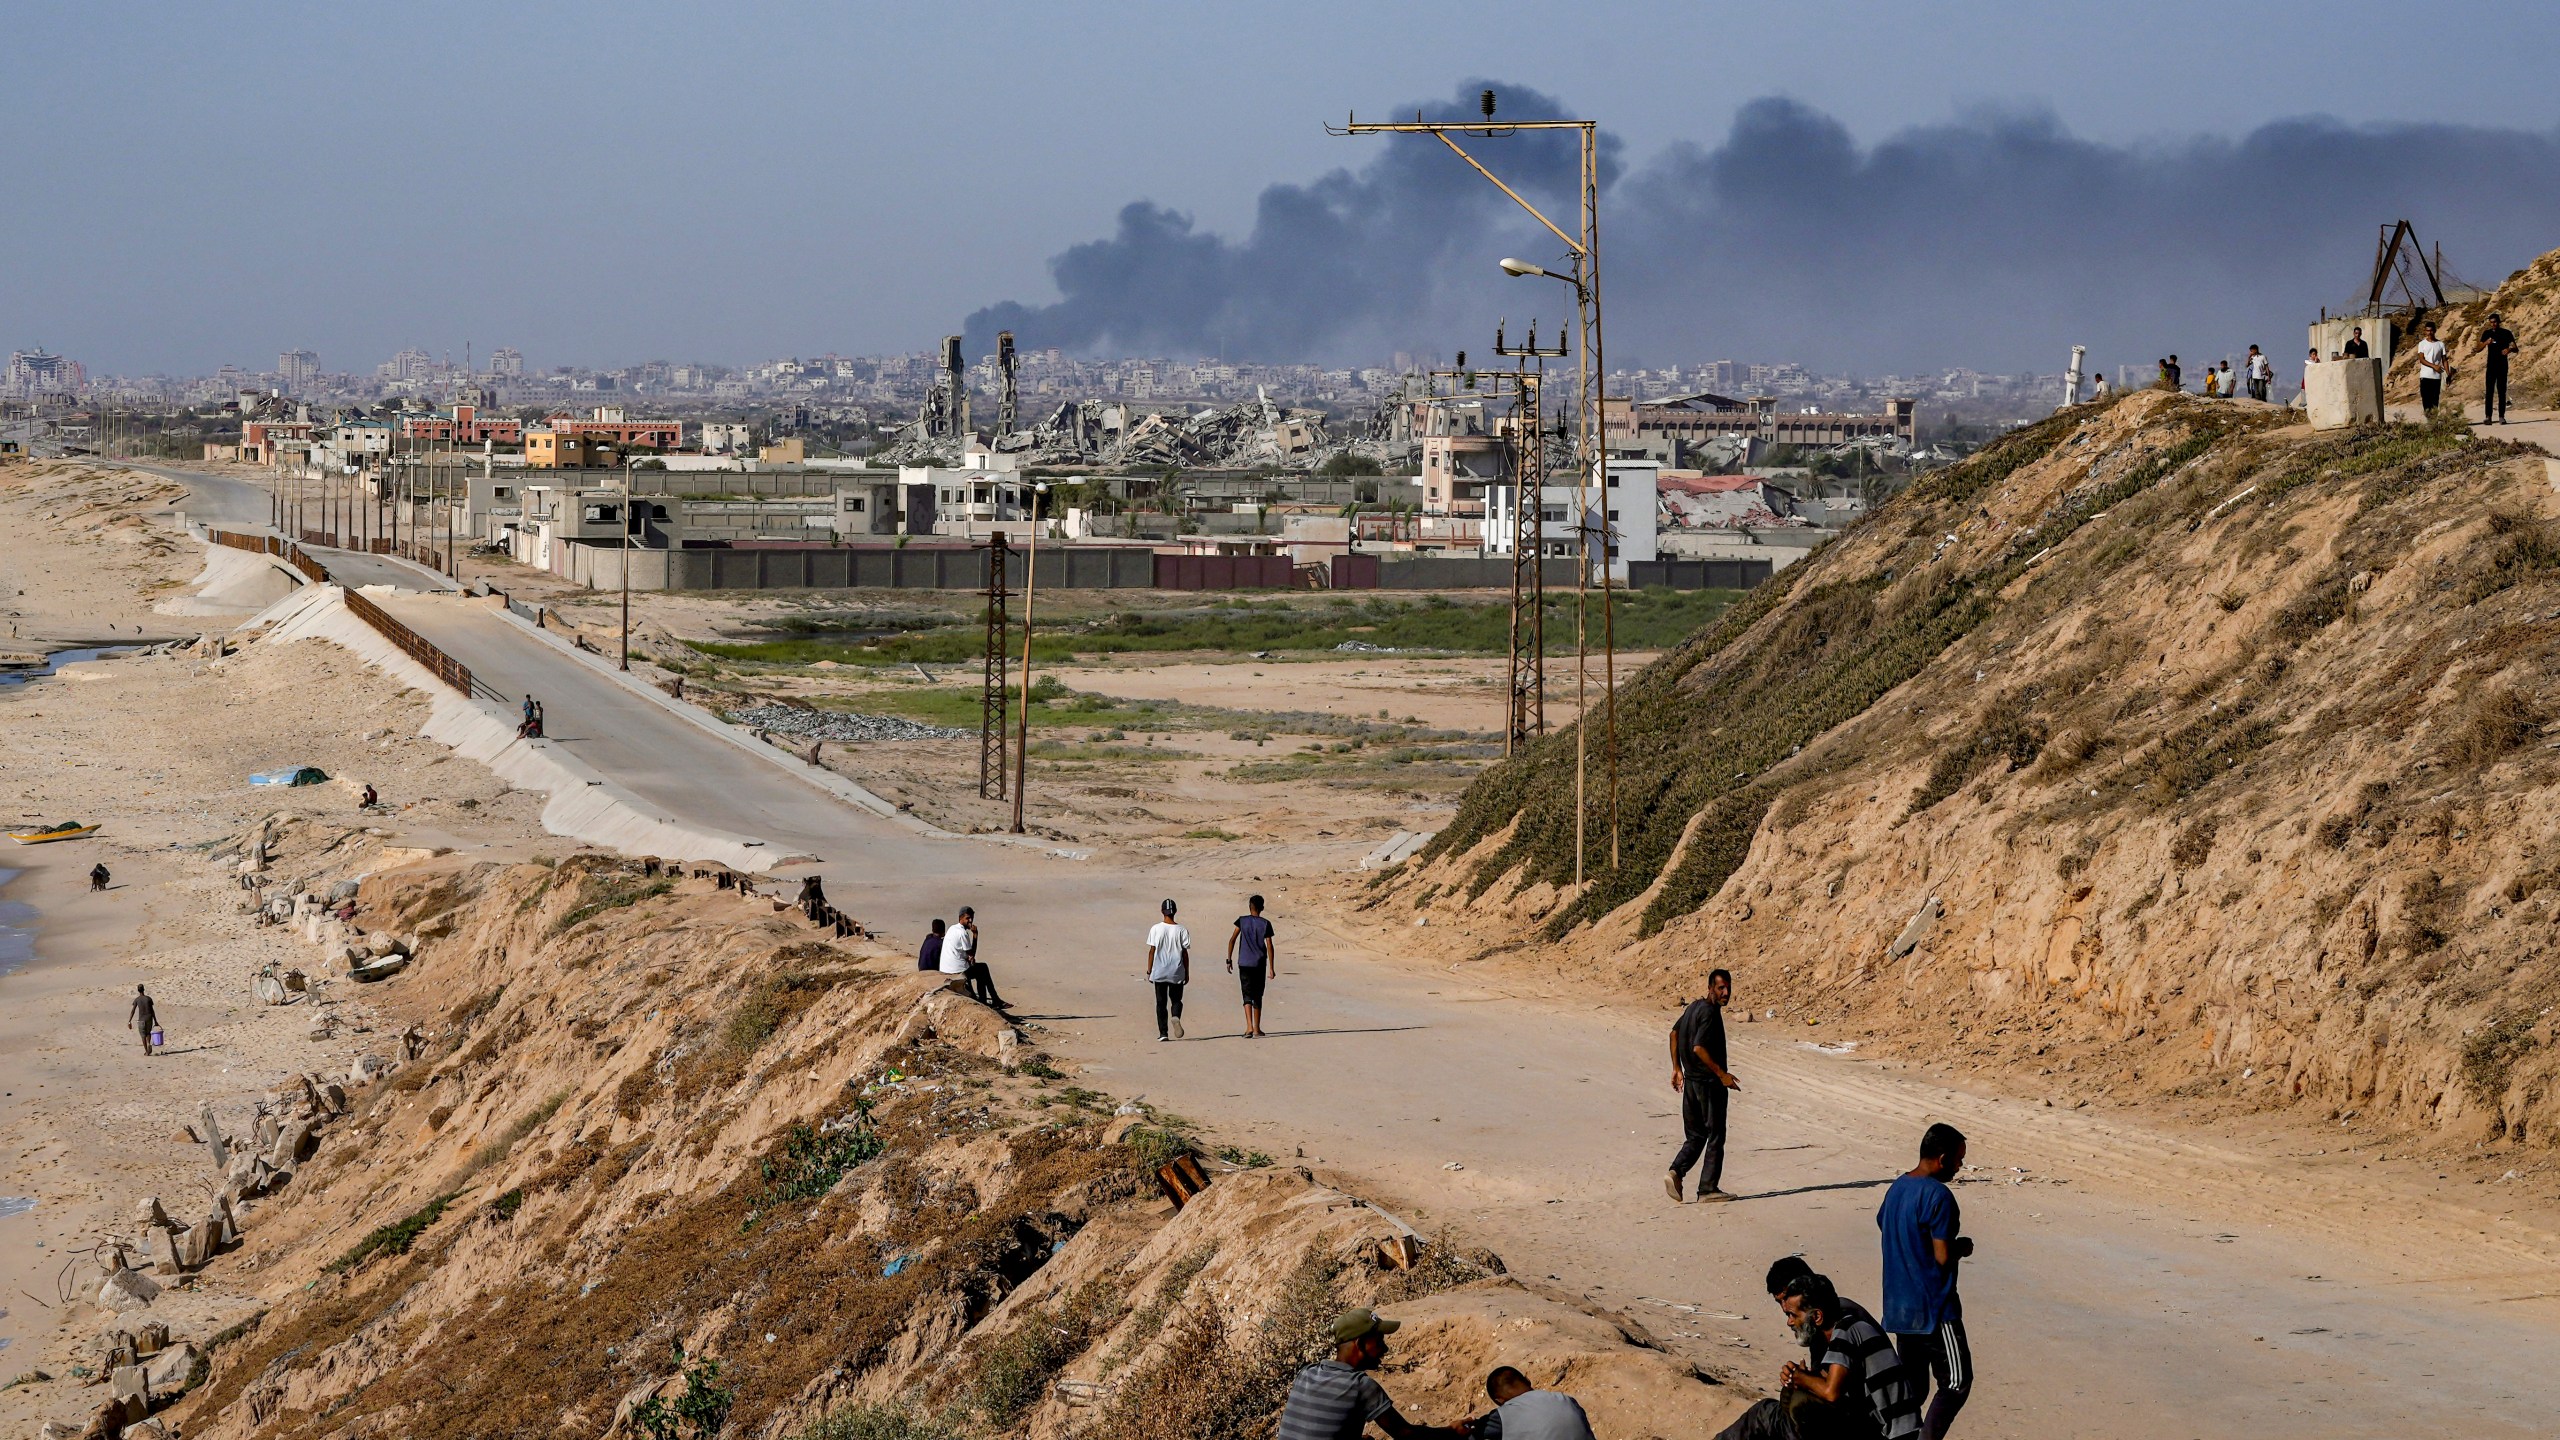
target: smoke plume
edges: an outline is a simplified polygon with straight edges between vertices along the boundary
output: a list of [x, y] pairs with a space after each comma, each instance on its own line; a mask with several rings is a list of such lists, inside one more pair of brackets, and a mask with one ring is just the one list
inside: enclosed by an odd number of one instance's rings
[[[1820, 368], [1872, 373], [1953, 366], [2058, 370], [2070, 344], [2088, 343], [2100, 368], [2144, 368], [2160, 353], [2218, 357], [2256, 343], [2289, 358], [2317, 311], [2361, 299], [2378, 224], [2409, 217], [2459, 276], [2488, 286], [2560, 241], [2560, 133], [2429, 124], [2349, 125], [2314, 117], [2270, 123], [2242, 136], [2118, 146], [2075, 137], [2051, 113], [1984, 111], [1861, 146], [1838, 121], [1793, 100], [1766, 97], [1743, 106], [1720, 144], [1678, 143], [1631, 170], [1604, 147], [1601, 253], [1611, 367], [1729, 358], [1795, 360]], [[1074, 246], [1051, 261], [1058, 302], [989, 306], [967, 322], [973, 354], [1009, 327], [1027, 349], [1375, 364], [1389, 350], [1488, 349], [1495, 318], [1565, 317], [1571, 296], [1552, 281], [1507, 279], [1494, 266], [1505, 253], [1556, 261], [1564, 248], [1434, 140], [1380, 136], [1361, 165], [1263, 191], [1251, 231], [1237, 240], [1201, 231], [1182, 213], [1145, 199], [1124, 208], [1116, 234]], [[1463, 143], [1570, 231], [1576, 158], [1569, 136], [1524, 134]], [[1574, 114], [1560, 100], [1498, 83], [1505, 118]], [[1477, 81], [1421, 111], [1432, 119], [1473, 119]]]

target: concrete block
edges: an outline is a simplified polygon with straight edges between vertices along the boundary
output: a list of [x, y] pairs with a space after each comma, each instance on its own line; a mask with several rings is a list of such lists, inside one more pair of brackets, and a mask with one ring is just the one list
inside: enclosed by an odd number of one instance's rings
[[1924, 902], [1889, 948], [1889, 956], [1897, 959], [1908, 955], [1927, 939], [1942, 912], [1942, 906], [1937, 897], [1932, 896]]
[[2371, 359], [2324, 361], [2306, 366], [2306, 411], [2315, 429], [2337, 429], [2363, 424], [2380, 424], [2384, 418], [2382, 361]]
[[103, 1282], [97, 1295], [97, 1304], [122, 1314], [148, 1306], [159, 1297], [162, 1288], [148, 1276], [132, 1269], [120, 1269], [109, 1274]]
[[162, 1350], [144, 1368], [147, 1398], [163, 1403], [175, 1397], [186, 1388], [194, 1373], [199, 1357], [194, 1346], [182, 1343]]

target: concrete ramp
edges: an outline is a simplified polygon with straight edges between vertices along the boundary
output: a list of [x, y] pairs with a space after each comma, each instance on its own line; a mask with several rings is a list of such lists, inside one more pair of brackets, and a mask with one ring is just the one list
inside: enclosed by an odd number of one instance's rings
[[298, 591], [305, 581], [275, 557], [210, 543], [205, 546], [204, 568], [190, 583], [197, 588], [194, 594], [164, 601], [153, 607], [158, 613], [174, 615], [235, 616], [255, 613]]
[[244, 628], [269, 626], [262, 643], [275, 644], [315, 638], [339, 645], [428, 698], [432, 708], [421, 734], [484, 766], [513, 787], [547, 795], [542, 824], [551, 833], [625, 853], [721, 863], [737, 870], [762, 872], [786, 858], [783, 851], [756, 838], [685, 822], [661, 811], [548, 741], [517, 738], [516, 717], [495, 703], [468, 699], [451, 689], [348, 609], [341, 587], [314, 584], [258, 613]]

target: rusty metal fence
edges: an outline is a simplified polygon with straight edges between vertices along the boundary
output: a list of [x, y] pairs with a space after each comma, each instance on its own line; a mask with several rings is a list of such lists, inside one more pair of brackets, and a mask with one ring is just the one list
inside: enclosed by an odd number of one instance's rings
[[[349, 610], [446, 684], [468, 698], [481, 698], [503, 702], [505, 697], [475, 678], [470, 669], [353, 588], [344, 588], [344, 600]], [[207, 539], [227, 547], [280, 557], [314, 583], [334, 583], [328, 571], [295, 543], [275, 536], [255, 536], [207, 528]]]

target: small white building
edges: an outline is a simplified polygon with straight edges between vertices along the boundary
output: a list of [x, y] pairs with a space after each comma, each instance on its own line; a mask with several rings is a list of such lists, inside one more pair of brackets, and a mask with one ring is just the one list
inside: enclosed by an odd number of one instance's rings
[[[1657, 560], [1659, 464], [1651, 460], [1608, 460], [1601, 503], [1592, 506], [1580, 526], [1575, 516], [1584, 514], [1585, 489], [1569, 480], [1559, 484], [1555, 473], [1541, 492], [1540, 543], [1545, 558], [1574, 559], [1581, 551], [1583, 525], [1591, 529], [1595, 560], [1606, 545], [1606, 566], [1611, 579], [1624, 581], [1628, 562]], [[1484, 549], [1488, 555], [1510, 556], [1515, 526], [1512, 508], [1513, 486], [1492, 484], [1484, 490], [1486, 510]]]
[[754, 449], [753, 428], [747, 424], [718, 422], [703, 422], [700, 426], [701, 450], [704, 455], [747, 455]]
[[1020, 456], [997, 453], [974, 439], [963, 448], [960, 467], [904, 466], [899, 471], [899, 484], [911, 494], [915, 487], [930, 486], [935, 499], [936, 534], [974, 534], [970, 526], [1030, 519], [1031, 482], [1020, 474]]

